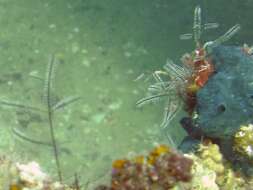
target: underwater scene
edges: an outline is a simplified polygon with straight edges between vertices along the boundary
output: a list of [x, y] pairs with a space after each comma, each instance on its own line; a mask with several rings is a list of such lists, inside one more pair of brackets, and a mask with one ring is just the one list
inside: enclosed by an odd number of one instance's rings
[[176, 0], [71, 0], [0, 0], [0, 183], [0, 190], [190, 190], [253, 190], [253, 25], [252, 19], [253, 0], [222, 0]]

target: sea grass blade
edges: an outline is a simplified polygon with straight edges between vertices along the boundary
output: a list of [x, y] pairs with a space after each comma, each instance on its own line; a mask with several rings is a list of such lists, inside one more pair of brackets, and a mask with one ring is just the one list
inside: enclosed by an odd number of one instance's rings
[[196, 7], [194, 11], [194, 21], [193, 28], [194, 36], [194, 40], [196, 44], [200, 42], [201, 36], [201, 31], [202, 33], [201, 28], [201, 10], [200, 6], [196, 6]]
[[41, 77], [33, 74], [29, 74], [29, 76], [33, 78], [42, 82], [44, 82], [44, 78]]
[[215, 29], [219, 27], [219, 24], [217, 23], [208, 23], [204, 24], [204, 30], [213, 29]]
[[179, 37], [180, 40], [187, 40], [192, 39], [193, 35], [194, 34], [188, 33], [184, 34], [181, 34]]
[[16, 128], [12, 128], [12, 130], [13, 134], [24, 140], [35, 144], [47, 146], [52, 147], [54, 146], [50, 143], [48, 142], [41, 141], [27, 137], [27, 136], [17, 129]]
[[46, 75], [44, 81], [44, 94], [43, 92], [44, 99], [46, 102], [46, 104], [50, 103], [50, 107], [51, 107], [53, 102], [52, 99], [53, 79], [54, 81], [56, 67], [57, 65], [57, 61], [54, 55], [53, 54], [50, 58], [46, 73]]
[[237, 24], [232, 27], [223, 35], [216, 40], [215, 39], [215, 43], [219, 44], [218, 45], [227, 41], [233, 37], [240, 29], [241, 28], [239, 24]]
[[81, 188], [79, 180], [77, 173], [75, 173], [74, 176], [74, 189], [77, 190], [81, 190]]
[[54, 76], [56, 64], [55, 55], [51, 56], [46, 74], [45, 80], [44, 93], [45, 99], [47, 103], [48, 121], [50, 131], [51, 139], [53, 146], [55, 161], [56, 163], [59, 180], [61, 183], [62, 181], [62, 174], [59, 157], [57, 149], [58, 148], [57, 146], [54, 129], [53, 120], [53, 109], [51, 99], [52, 88], [52, 84]]
[[154, 102], [155, 101], [160, 100], [161, 96], [162, 97], [168, 96], [168, 93], [162, 93], [164, 94], [159, 94], [151, 96], [146, 97], [139, 100], [136, 104], [137, 107], [140, 107], [148, 103]]
[[13, 102], [5, 100], [0, 100], [0, 104], [7, 106], [13, 107], [21, 109], [26, 109], [30, 110], [35, 111], [45, 112], [45, 110], [32, 106], [22, 104], [15, 102]]
[[54, 105], [52, 109], [55, 111], [65, 107], [77, 101], [82, 97], [78, 96], [69, 96], [71, 97], [67, 97], [61, 100], [57, 103]]
[[177, 100], [168, 100], [167, 106], [164, 111], [164, 117], [163, 121], [161, 125], [162, 129], [167, 129], [165, 128], [169, 127], [170, 122], [171, 122], [180, 110], [180, 109], [182, 105], [181, 101], [179, 99]]

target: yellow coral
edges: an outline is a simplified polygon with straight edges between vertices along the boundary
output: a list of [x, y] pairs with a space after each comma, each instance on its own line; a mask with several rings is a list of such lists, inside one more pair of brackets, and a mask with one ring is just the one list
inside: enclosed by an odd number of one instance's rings
[[[208, 177], [204, 178], [210, 180], [210, 175], [213, 176], [210, 171], [214, 172], [216, 174], [215, 176], [215, 180], [216, 184], [220, 187], [218, 188], [226, 190], [228, 189], [235, 190], [244, 189], [245, 182], [243, 178], [237, 177], [236, 176], [230, 166], [223, 158], [218, 145], [217, 145], [210, 142], [206, 144], [201, 144], [198, 150], [198, 156], [199, 160], [196, 160], [199, 168], [201, 164], [206, 173], [209, 169], [209, 172]], [[199, 172], [198, 170], [194, 172]]]
[[218, 174], [223, 173], [224, 171], [224, 169], [222, 157], [221, 153], [220, 153], [218, 145], [210, 143], [207, 145], [205, 145], [201, 144], [198, 151], [199, 155], [199, 156], [202, 160], [202, 163], [210, 169], [214, 171]]
[[148, 160], [147, 161], [150, 165], [154, 164], [154, 163], [157, 158], [158, 157], [163, 154], [171, 152], [170, 151], [170, 150], [168, 146], [162, 144], [158, 146], [153, 149], [148, 156]]
[[194, 163], [192, 167], [192, 171], [193, 177], [191, 182], [189, 185], [189, 189], [196, 190], [219, 190], [219, 188], [216, 182], [217, 175], [214, 171], [210, 169], [202, 162], [203, 160], [195, 155], [191, 154], [190, 155], [188, 154], [189, 155], [184, 155], [190, 158], [194, 161]]
[[115, 160], [112, 165], [112, 167], [118, 169], [122, 169], [124, 166], [128, 161], [129, 160], [123, 159], [117, 159], [119, 160]]
[[144, 164], [145, 162], [145, 157], [142, 155], [138, 156], [137, 156], [133, 158], [133, 161], [138, 164]]
[[228, 190], [226, 189], [236, 190], [240, 190], [245, 189], [245, 182], [243, 178], [237, 177], [235, 175], [232, 169], [230, 168], [226, 168], [223, 174], [217, 178], [217, 182], [221, 188], [221, 189]]
[[237, 152], [244, 156], [248, 157], [249, 159], [253, 159], [253, 125], [251, 124], [247, 125], [249, 126], [242, 125], [244, 126], [241, 126], [239, 130], [238, 130], [234, 136], [234, 140], [233, 149]]
[[9, 188], [9, 190], [22, 190], [22, 188], [20, 184], [11, 184]]

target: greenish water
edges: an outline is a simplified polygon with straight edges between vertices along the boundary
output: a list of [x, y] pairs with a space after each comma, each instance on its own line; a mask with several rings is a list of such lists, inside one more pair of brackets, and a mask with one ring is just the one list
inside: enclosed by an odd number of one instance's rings
[[[0, 0], [0, 78], [1, 98], [30, 105], [42, 107], [43, 83], [30, 76], [31, 74], [44, 77], [48, 61], [51, 54], [55, 54], [59, 57], [62, 64], [58, 66], [54, 83], [55, 95], [59, 98], [72, 95], [81, 96], [81, 100], [56, 113], [54, 120], [57, 141], [60, 147], [59, 153], [64, 175], [64, 179], [68, 182], [72, 180], [71, 176], [76, 172], [81, 176], [82, 183], [89, 182], [89, 190], [109, 177], [111, 162], [115, 159], [124, 157], [128, 155], [142, 153], [150, 149], [155, 143], [168, 143], [161, 133], [159, 126], [162, 119], [163, 105], [147, 106], [142, 109], [136, 109], [135, 102], [145, 95], [145, 91], [148, 84], [142, 81], [134, 82], [134, 79], [142, 73], [159, 69], [169, 57], [178, 62], [182, 54], [193, 49], [193, 42], [183, 42], [179, 40], [179, 35], [186, 32], [191, 32], [193, 10], [198, 1], [146, 0], [127, 0], [123, 1], [115, 0], [77, 0], [73, 1], [63, 0]], [[21, 112], [16, 109], [0, 106], [0, 113], [0, 153], [13, 155], [16, 160], [36, 160], [49, 172], [56, 177], [54, 159], [52, 149], [41, 145], [32, 144], [19, 138], [12, 133], [12, 128], [17, 129], [28, 136], [38, 140], [50, 141], [46, 115]], [[214, 39], [225, 32], [228, 28], [237, 23], [241, 23], [243, 30], [230, 43], [240, 44], [247, 42], [250, 46], [253, 41], [252, 35], [253, 23], [251, 23], [253, 2], [249, 1], [215, 1], [209, 2], [201, 1], [204, 17], [207, 21], [220, 23], [220, 28], [204, 35], [207, 40]], [[178, 118], [174, 123], [170, 133], [175, 142], [179, 143], [184, 133], [178, 124]]]

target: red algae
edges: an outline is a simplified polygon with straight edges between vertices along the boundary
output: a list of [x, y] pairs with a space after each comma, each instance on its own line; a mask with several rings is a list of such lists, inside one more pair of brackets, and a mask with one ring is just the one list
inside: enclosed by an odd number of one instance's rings
[[171, 188], [175, 186], [177, 182], [188, 182], [192, 179], [191, 169], [193, 162], [191, 159], [187, 158], [173, 150], [171, 150], [168, 146], [164, 145], [160, 145], [156, 147], [146, 156], [141, 155], [129, 160], [123, 159], [114, 161], [112, 170], [111, 179], [111, 186], [100, 186], [95, 189], [100, 190], [132, 190], [141, 189], [145, 190], [160, 189], [167, 189]]

